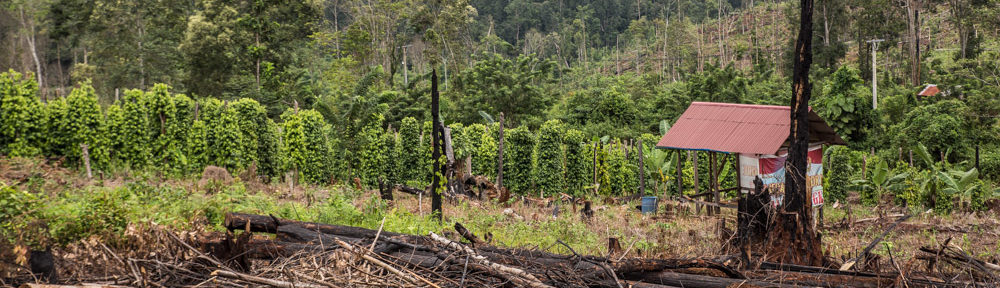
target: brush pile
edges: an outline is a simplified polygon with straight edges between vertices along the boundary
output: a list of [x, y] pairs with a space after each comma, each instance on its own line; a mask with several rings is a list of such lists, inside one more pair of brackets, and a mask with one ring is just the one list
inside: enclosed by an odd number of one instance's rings
[[[708, 287], [990, 287], [997, 282], [995, 265], [974, 259], [955, 246], [927, 247], [919, 258], [949, 265], [934, 265], [939, 271], [913, 271], [917, 262], [895, 265], [896, 273], [875, 273], [761, 262], [745, 265], [735, 256], [693, 259], [652, 259], [605, 257], [580, 255], [562, 243], [573, 255], [562, 255], [533, 250], [497, 248], [490, 245], [460, 224], [455, 224], [455, 233], [410, 235], [353, 227], [294, 221], [263, 215], [230, 213], [226, 215], [224, 225], [230, 233], [175, 233], [157, 226], [130, 229], [121, 243], [104, 243], [86, 240], [55, 252], [59, 269], [59, 283], [95, 283], [106, 287], [123, 286], [156, 287], [363, 287]], [[37, 284], [26, 284], [21, 287], [49, 287]], [[24, 282], [41, 282], [46, 279], [33, 279]], [[964, 269], [969, 273], [955, 273]]]

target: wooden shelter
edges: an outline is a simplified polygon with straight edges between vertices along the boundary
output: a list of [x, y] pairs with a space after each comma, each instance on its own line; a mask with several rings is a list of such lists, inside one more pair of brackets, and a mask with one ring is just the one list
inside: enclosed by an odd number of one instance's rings
[[[680, 151], [709, 151], [711, 192], [698, 193], [697, 157], [692, 158], [695, 171], [695, 194], [692, 198], [710, 196], [716, 204], [714, 210], [718, 211], [721, 191], [739, 190], [745, 193], [755, 189], [754, 181], [759, 175], [765, 186], [772, 188], [772, 206], [781, 201], [783, 194], [784, 172], [784, 161], [789, 142], [790, 126], [790, 108], [786, 106], [758, 105], [704, 102], [693, 102], [657, 144], [656, 148], [678, 150], [678, 160]], [[810, 168], [809, 183], [814, 192], [813, 205], [822, 205], [822, 145], [842, 145], [846, 144], [826, 122], [810, 109], [809, 119], [810, 141]], [[737, 187], [719, 190], [720, 169], [718, 161], [718, 153], [737, 156], [733, 158], [737, 173]], [[682, 196], [683, 184], [680, 173], [683, 163], [678, 161], [678, 194]]]

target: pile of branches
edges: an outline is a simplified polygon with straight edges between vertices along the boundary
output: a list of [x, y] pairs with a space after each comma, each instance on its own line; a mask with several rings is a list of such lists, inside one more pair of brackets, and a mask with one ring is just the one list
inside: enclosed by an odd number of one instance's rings
[[[69, 284], [89, 283], [106, 286], [165, 287], [209, 286], [214, 287], [368, 287], [683, 287], [995, 287], [996, 265], [974, 259], [955, 246], [927, 247], [925, 256], [956, 267], [978, 267], [974, 278], [944, 277], [950, 274], [929, 275], [909, 271], [908, 266], [898, 270], [904, 272], [884, 274], [762, 262], [747, 264], [739, 263], [737, 255], [718, 258], [672, 259], [615, 258], [581, 255], [560, 241], [572, 254], [563, 255], [533, 250], [500, 248], [489, 245], [460, 224], [456, 224], [454, 233], [445, 230], [446, 236], [430, 233], [426, 236], [409, 235], [354, 227], [295, 221], [264, 215], [230, 213], [226, 215], [224, 225], [230, 233], [175, 233], [159, 226], [130, 228], [120, 243], [103, 243], [91, 238], [55, 252], [59, 269], [58, 283]], [[26, 282], [41, 282], [43, 278]]]
[[[253, 259], [282, 262], [291, 259], [314, 259], [334, 254], [341, 262], [339, 275], [300, 277], [275, 275], [269, 279], [286, 279], [295, 287], [330, 287], [323, 282], [337, 283], [349, 279], [365, 279], [389, 286], [424, 287], [662, 287], [785, 287], [802, 286], [825, 287], [886, 287], [898, 285], [913, 287], [965, 287], [982, 285], [974, 281], [951, 281], [924, 278], [905, 278], [898, 275], [847, 271], [819, 267], [788, 265], [764, 262], [755, 264], [752, 271], [737, 270], [737, 257], [682, 259], [611, 258], [578, 254], [568, 245], [559, 241], [573, 254], [563, 255], [533, 250], [497, 248], [489, 245], [460, 224], [455, 224], [454, 240], [431, 232], [426, 236], [409, 235], [355, 227], [296, 221], [261, 215], [231, 213], [226, 215], [225, 228], [245, 231], [236, 241], [218, 243], [213, 253], [232, 267], [243, 267]], [[252, 233], [268, 233], [276, 236], [266, 238], [247, 236]], [[271, 283], [255, 282], [275, 286]]]

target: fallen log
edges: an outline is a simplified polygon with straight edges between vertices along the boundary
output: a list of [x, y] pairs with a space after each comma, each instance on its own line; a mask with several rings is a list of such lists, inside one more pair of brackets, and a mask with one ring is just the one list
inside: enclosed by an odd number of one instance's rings
[[[251, 241], [251, 246], [255, 243], [268, 243], [260, 247], [247, 247], [249, 256], [264, 255], [272, 259], [300, 253], [313, 253], [337, 248], [337, 239], [341, 239], [353, 246], [368, 246], [375, 242], [376, 249], [366, 253], [390, 265], [447, 274], [455, 278], [472, 273], [492, 277], [490, 281], [502, 281], [525, 287], [547, 287], [573, 281], [579, 285], [595, 287], [617, 287], [621, 284], [636, 283], [620, 281], [640, 281], [649, 285], [686, 287], [724, 287], [733, 286], [790, 287], [796, 285], [827, 287], [843, 286], [860, 287], [884, 287], [896, 284], [893, 276], [816, 267], [769, 263], [760, 264], [762, 271], [742, 273], [712, 259], [623, 259], [616, 261], [606, 258], [576, 254], [564, 255], [535, 250], [497, 248], [487, 245], [467, 246], [432, 233], [430, 237], [384, 232], [376, 239], [378, 231], [354, 227], [294, 221], [266, 216], [234, 213], [227, 215], [226, 228], [256, 230], [261, 232], [272, 231], [278, 235], [278, 241], [263, 242]], [[907, 283], [926, 286], [950, 286], [940, 281], [909, 279]], [[455, 228], [465, 238], [474, 243], [483, 243], [459, 223]], [[307, 243], [324, 243], [320, 246]]]
[[[229, 230], [243, 230], [249, 222], [250, 231], [254, 232], [277, 233], [278, 226], [293, 224], [309, 230], [315, 231], [326, 234], [339, 235], [337, 236], [361, 239], [366, 238], [374, 238], [378, 231], [358, 227], [334, 225], [311, 222], [305, 222], [285, 219], [281, 219], [269, 216], [239, 213], [227, 213], [224, 222], [224, 226]], [[388, 237], [413, 237], [410, 235], [383, 231], [381, 235]]]
[[245, 274], [226, 270], [216, 270], [211, 273], [212, 276], [221, 277], [245, 281], [252, 283], [265, 285], [282, 288], [326, 288], [322, 286], [304, 283], [295, 283], [260, 277]]
[[533, 276], [520, 269], [509, 267], [491, 262], [485, 257], [478, 255], [474, 250], [437, 235], [432, 232], [429, 237], [439, 242], [450, 248], [463, 252], [476, 260], [480, 264], [493, 269], [493, 271], [482, 271], [490, 273], [497, 273], [502, 277], [518, 285], [527, 287], [542, 288], [549, 288], [553, 287], [543, 283]]
[[740, 287], [772, 287], [783, 288], [800, 287], [795, 285], [783, 284], [754, 280], [740, 279], [736, 279], [698, 275], [687, 274], [668, 271], [663, 271], [656, 273], [646, 273], [629, 277], [638, 281], [654, 284], [690, 288], [717, 288]]
[[477, 245], [485, 244], [485, 242], [477, 237], [470, 231], [464, 227], [461, 223], [456, 222], [454, 225], [455, 230], [464, 238], [472, 243], [472, 244]]

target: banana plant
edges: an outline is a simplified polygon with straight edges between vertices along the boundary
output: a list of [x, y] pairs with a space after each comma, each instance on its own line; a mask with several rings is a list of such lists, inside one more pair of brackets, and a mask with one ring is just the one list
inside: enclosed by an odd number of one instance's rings
[[853, 184], [861, 191], [868, 191], [867, 193], [862, 192], [863, 201], [870, 204], [876, 204], [880, 196], [887, 192], [893, 192], [898, 191], [903, 187], [905, 178], [909, 177], [909, 173], [895, 173], [889, 169], [886, 162], [882, 161], [877, 163], [875, 168], [871, 170], [871, 177], [852, 181]]
[[643, 162], [647, 171], [656, 175], [655, 184], [656, 190], [659, 192], [665, 192], [670, 182], [669, 178], [672, 173], [671, 167], [675, 166], [676, 160], [670, 156], [674, 154], [662, 149], [655, 149], [652, 145], [648, 148], [643, 147], [644, 151], [643, 155], [645, 159]]
[[979, 188], [979, 184], [977, 182], [979, 173], [975, 167], [967, 171], [955, 170], [950, 170], [945, 173], [944, 171], [938, 172], [942, 174], [941, 179], [944, 180], [945, 185], [944, 192], [951, 195], [958, 195], [960, 203], [971, 203], [974, 191]]
[[[948, 162], [943, 160], [939, 162], [934, 161], [927, 149], [923, 144], [918, 144], [917, 155], [927, 166], [930, 171], [920, 185], [921, 191], [931, 199], [933, 203], [933, 208], [938, 212], [947, 212], [951, 210], [953, 196], [958, 195], [962, 201], [970, 199], [972, 194], [978, 187], [976, 181], [978, 178], [978, 171], [974, 168], [964, 171], [952, 168]], [[947, 160], [948, 151], [942, 158]]]

